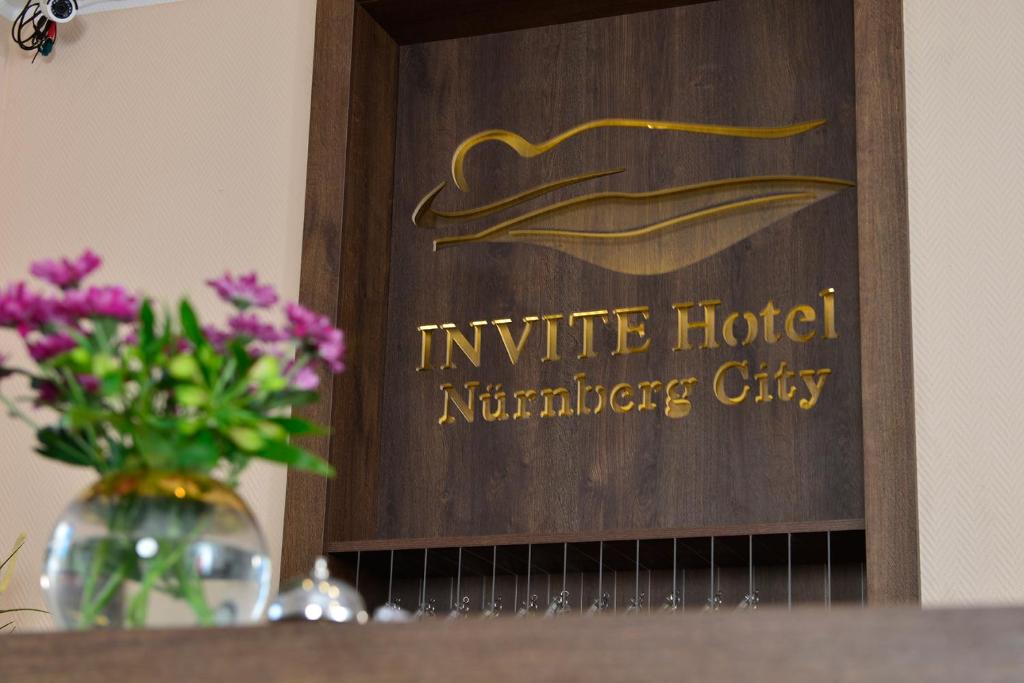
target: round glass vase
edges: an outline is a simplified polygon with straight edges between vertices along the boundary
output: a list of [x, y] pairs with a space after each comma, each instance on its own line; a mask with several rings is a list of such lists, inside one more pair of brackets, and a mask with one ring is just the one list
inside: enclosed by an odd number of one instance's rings
[[261, 621], [271, 588], [271, 564], [262, 536], [248, 508], [232, 489], [212, 479], [180, 473], [149, 472], [112, 475], [97, 482], [64, 512], [53, 531], [47, 551], [41, 582], [52, 615], [61, 629], [215, 626], [244, 625]]

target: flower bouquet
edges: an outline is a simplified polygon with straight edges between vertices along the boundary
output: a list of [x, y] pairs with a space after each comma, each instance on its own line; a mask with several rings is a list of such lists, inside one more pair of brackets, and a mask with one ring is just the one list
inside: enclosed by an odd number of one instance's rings
[[0, 291], [0, 327], [12, 329], [21, 338], [34, 364], [31, 368], [13, 367], [0, 355], [0, 382], [18, 374], [26, 379], [30, 394], [15, 400], [0, 386], [0, 398], [10, 415], [28, 424], [36, 432], [36, 450], [45, 457], [97, 470], [100, 479], [58, 522], [50, 544], [42, 581], [55, 617], [66, 627], [247, 623], [259, 619], [268, 597], [271, 565], [248, 509], [234, 492], [240, 474], [254, 457], [329, 476], [334, 472], [324, 460], [289, 441], [292, 436], [319, 433], [321, 428], [288, 414], [290, 408], [314, 401], [321, 375], [344, 371], [344, 335], [325, 317], [292, 302], [283, 307], [283, 321], [276, 325], [267, 315], [278, 302], [278, 294], [253, 274], [236, 277], [229, 273], [207, 282], [232, 309], [223, 325], [203, 325], [187, 298], [171, 311], [118, 285], [86, 286], [82, 282], [102, 265], [99, 257], [88, 250], [78, 258], [33, 263], [30, 273], [53, 287], [42, 293], [19, 281]]

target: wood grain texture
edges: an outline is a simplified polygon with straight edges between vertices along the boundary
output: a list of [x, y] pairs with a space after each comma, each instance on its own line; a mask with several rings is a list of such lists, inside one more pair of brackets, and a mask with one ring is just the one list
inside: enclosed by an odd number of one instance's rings
[[450, 681], [522, 681], [525, 674], [535, 681], [697, 681], [787, 683], [883, 683], [967, 681], [989, 683], [1017, 680], [1024, 665], [1024, 609], [919, 612], [915, 610], [760, 611], [751, 615], [670, 615], [643, 617], [576, 618], [446, 622], [441, 620], [402, 626], [347, 627], [324, 624], [297, 624], [234, 630], [74, 633], [55, 635], [16, 635], [0, 639], [0, 668], [7, 679], [21, 683], [107, 683], [114, 674], [120, 680], [166, 682], [267, 683], [434, 680], [442, 676]]
[[855, 0], [856, 59], [859, 241], [861, 268], [860, 273], [865, 511], [869, 598], [874, 605], [920, 601], [916, 454], [915, 443], [907, 191], [902, 0]]
[[[587, 133], [538, 158], [523, 160], [496, 144], [476, 148], [467, 162], [472, 194], [446, 193], [445, 208], [465, 209], [560, 177], [625, 165], [625, 173], [589, 182], [587, 190], [642, 191], [745, 175], [802, 174], [856, 180], [852, 8], [845, 0], [725, 1], [401, 48], [385, 393], [377, 526], [368, 537], [329, 538], [328, 543], [394, 538], [488, 537], [521, 534], [604, 535], [656, 530], [735, 528], [861, 518], [862, 498], [856, 188], [845, 190], [688, 268], [651, 278], [612, 272], [537, 246], [477, 243], [433, 253], [430, 242], [440, 232], [412, 226], [410, 216], [421, 196], [447, 176], [452, 149], [481, 129], [506, 128], [538, 141], [586, 121], [611, 117], [765, 126], [827, 118], [827, 125], [800, 136], [779, 140], [748, 140], [635, 129], [602, 129]], [[491, 328], [485, 331], [482, 366], [418, 372], [420, 324], [484, 320], [640, 305], [651, 306], [651, 352], [613, 358], [614, 327], [604, 327], [595, 337], [600, 356], [579, 362], [580, 328], [561, 325], [562, 362], [541, 363], [539, 333], [513, 368]], [[576, 372], [604, 385], [696, 375], [700, 379], [691, 416], [669, 420], [660, 412], [439, 425], [443, 382], [499, 384], [507, 391], [571, 386]], [[673, 353], [674, 302], [722, 298], [722, 311], [760, 311], [771, 298], [781, 309], [813, 301], [828, 286], [837, 289], [840, 330], [836, 342], [765, 344]], [[745, 360], [753, 367], [831, 368], [827, 398], [810, 412], [783, 401], [727, 408], [715, 399], [709, 386], [717, 368], [728, 360]], [[647, 208], [629, 206], [622, 219], [644, 225]], [[566, 187], [543, 200], [556, 201], [579, 191]], [[331, 512], [342, 517], [363, 511], [338, 507]]]
[[[317, 5], [307, 171], [307, 181], [299, 296], [301, 304], [337, 319], [341, 278], [341, 254], [350, 94], [349, 87], [352, 68], [352, 31], [355, 6], [352, 0], [321, 0]], [[280, 577], [284, 580], [307, 571], [315, 557], [323, 552], [324, 526], [328, 484], [323, 478], [290, 470], [288, 474]], [[298, 416], [326, 425], [332, 424], [336, 382], [322, 375], [321, 399], [315, 404], [295, 410]], [[305, 439], [303, 445], [330, 460], [332, 436]]]
[[360, 2], [381, 25], [401, 44], [424, 42], [557, 24], [703, 2], [709, 0], [561, 0], [557, 2], [546, 0], [360, 0]]

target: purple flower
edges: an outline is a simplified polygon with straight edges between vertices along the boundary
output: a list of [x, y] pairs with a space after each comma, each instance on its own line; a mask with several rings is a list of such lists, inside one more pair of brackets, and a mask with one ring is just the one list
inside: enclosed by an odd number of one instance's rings
[[290, 303], [286, 305], [286, 313], [289, 323], [288, 332], [291, 337], [303, 346], [315, 351], [334, 373], [342, 372], [344, 368], [345, 341], [343, 332], [332, 325], [327, 317], [316, 313], [298, 304]]
[[272, 286], [259, 283], [255, 272], [235, 278], [230, 272], [226, 272], [224, 276], [220, 278], [207, 280], [207, 284], [216, 290], [220, 298], [242, 310], [252, 307], [266, 308], [278, 302], [278, 295]]
[[78, 258], [72, 261], [62, 257], [59, 261], [49, 260], [39, 261], [32, 264], [30, 270], [31, 274], [52, 284], [64, 290], [76, 288], [85, 277], [100, 267], [102, 261], [100, 257], [87, 248]]
[[[302, 391], [313, 391], [319, 386], [320, 382], [319, 376], [313, 368], [307, 365], [301, 368], [292, 378], [290, 383], [292, 388]], [[286, 375], [293, 369], [294, 361], [286, 367], [285, 372]]]
[[17, 329], [22, 336], [45, 325], [55, 322], [56, 307], [54, 301], [29, 290], [24, 282], [19, 282], [8, 286], [7, 291], [0, 291], [0, 327], [12, 327]]
[[79, 384], [86, 393], [94, 394], [98, 392], [100, 388], [100, 383], [98, 378], [89, 374], [83, 374], [76, 377]]
[[211, 325], [207, 325], [202, 327], [202, 332], [210, 344], [217, 352], [222, 354], [225, 352], [227, 343], [233, 336], [229, 333], [221, 330]]
[[37, 395], [34, 404], [36, 407], [50, 405], [54, 405], [59, 399], [61, 395], [59, 387], [55, 383], [45, 380], [38, 383], [36, 387], [37, 391]]
[[60, 311], [66, 316], [72, 320], [81, 318], [104, 317], [112, 318], [123, 322], [130, 322], [137, 318], [140, 305], [139, 300], [125, 291], [123, 287], [117, 286], [104, 286], [102, 287], [91, 287], [87, 290], [75, 290], [67, 292], [66, 296], [59, 304]]
[[234, 335], [247, 337], [261, 342], [270, 343], [280, 341], [285, 338], [283, 334], [273, 326], [264, 322], [256, 315], [246, 314], [239, 314], [229, 319], [228, 324]]
[[62, 333], [55, 334], [43, 337], [35, 342], [27, 343], [28, 350], [32, 358], [37, 362], [44, 362], [56, 357], [73, 349], [77, 346], [77, 342], [73, 338], [66, 334]]

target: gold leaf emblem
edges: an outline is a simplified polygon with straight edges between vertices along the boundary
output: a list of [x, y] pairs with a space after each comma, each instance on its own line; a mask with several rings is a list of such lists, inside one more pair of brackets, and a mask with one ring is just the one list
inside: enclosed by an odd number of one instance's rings
[[[674, 271], [712, 256], [776, 222], [853, 185], [847, 180], [794, 175], [729, 178], [644, 192], [598, 192], [552, 203], [469, 234], [435, 238], [434, 251], [475, 243], [510, 242], [550, 248], [613, 271], [635, 275], [656, 275]], [[483, 142], [497, 141], [507, 145], [524, 157], [538, 156], [569, 138], [598, 127], [618, 126], [744, 137], [778, 138], [801, 134], [825, 124], [820, 120], [778, 128], [750, 128], [622, 119], [603, 119], [576, 127], [537, 145], [509, 131], [496, 130], [479, 132], [459, 145], [452, 159], [452, 175], [458, 189], [467, 190], [463, 162], [470, 149]], [[420, 200], [413, 214], [413, 224], [428, 228], [461, 223], [491, 215], [568, 186], [622, 172], [622, 168], [583, 174], [550, 182], [479, 207], [455, 211], [438, 210], [433, 204], [446, 185], [443, 181]]]

